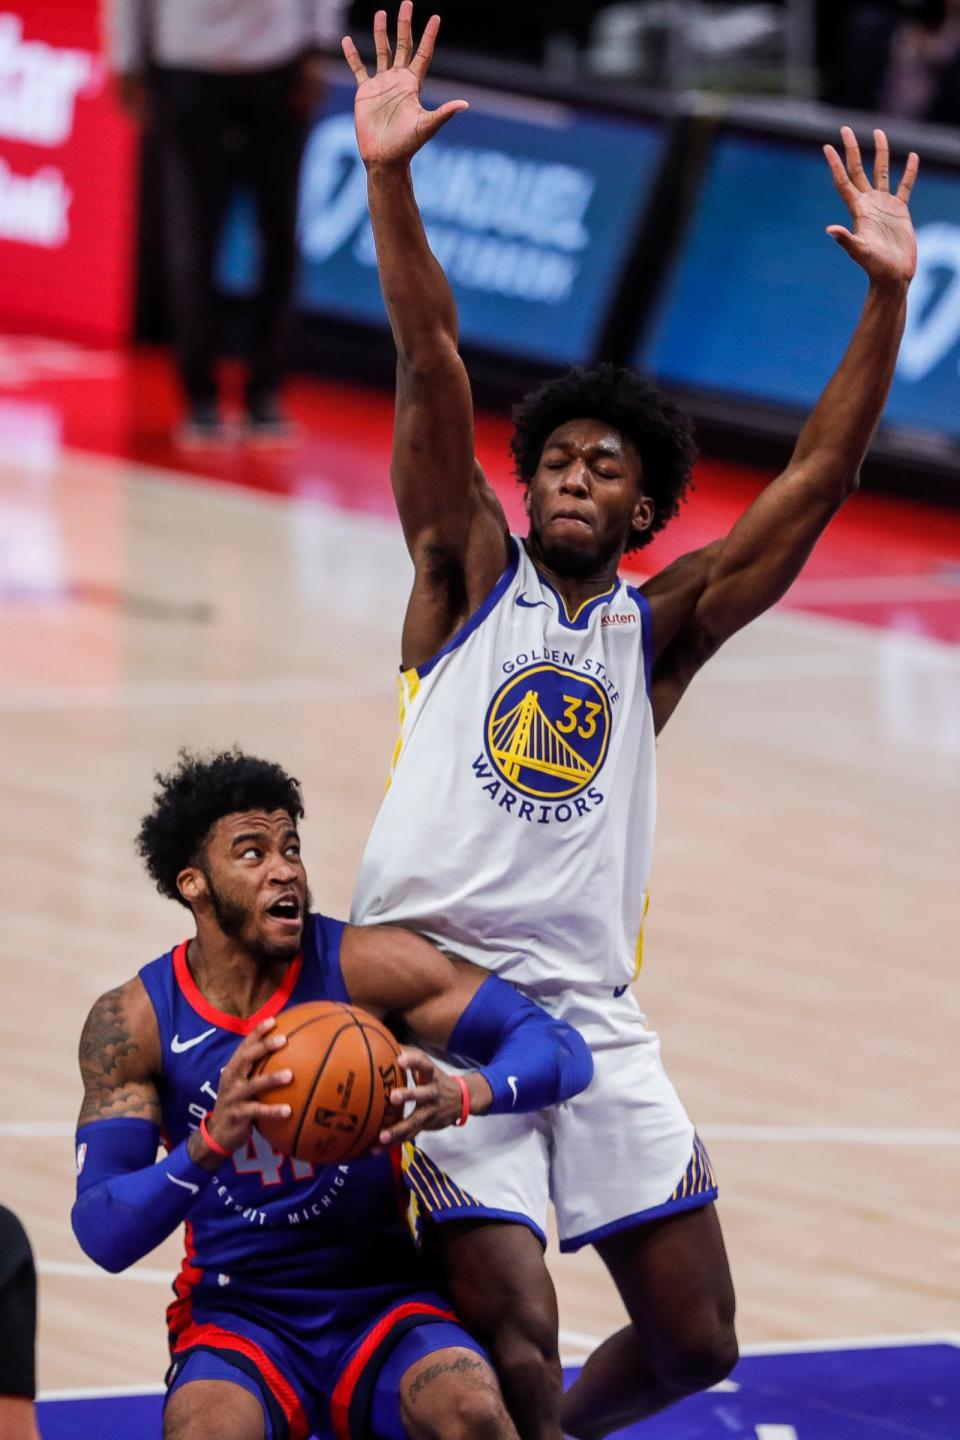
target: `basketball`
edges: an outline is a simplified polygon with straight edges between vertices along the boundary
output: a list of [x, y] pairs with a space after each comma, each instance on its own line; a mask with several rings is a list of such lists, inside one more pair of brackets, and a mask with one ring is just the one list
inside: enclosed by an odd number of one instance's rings
[[291, 1116], [257, 1120], [257, 1127], [277, 1152], [321, 1166], [359, 1157], [375, 1144], [381, 1130], [401, 1119], [401, 1110], [389, 1104], [389, 1092], [404, 1080], [397, 1063], [400, 1048], [390, 1031], [371, 1014], [345, 1003], [322, 1001], [293, 1006], [277, 1016], [276, 1032], [287, 1036], [287, 1044], [264, 1058], [255, 1069], [256, 1074], [289, 1069], [294, 1076], [290, 1084], [263, 1092], [259, 1098], [265, 1104], [289, 1103]]

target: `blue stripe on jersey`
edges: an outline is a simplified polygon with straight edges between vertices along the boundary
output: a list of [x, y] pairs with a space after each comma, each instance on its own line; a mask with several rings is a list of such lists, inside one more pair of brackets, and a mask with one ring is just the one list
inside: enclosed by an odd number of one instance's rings
[[538, 569], [538, 576], [542, 585], [554, 596], [557, 604], [557, 617], [561, 625], [565, 628], [578, 631], [587, 630], [592, 613], [602, 604], [610, 601], [618, 591], [621, 583], [618, 576], [611, 588], [583, 602], [575, 611], [572, 617], [568, 614], [565, 600], [561, 594]]
[[717, 1183], [708, 1153], [699, 1135], [694, 1134], [694, 1148], [691, 1160], [684, 1175], [671, 1196], [672, 1201], [686, 1199], [692, 1196], [716, 1191]]
[[636, 588], [628, 586], [628, 593], [636, 602], [641, 614], [642, 640], [645, 680], [648, 697], [652, 696], [653, 644], [653, 633], [651, 613], [649, 603], [644, 595]]
[[519, 544], [511, 535], [508, 540], [509, 549], [507, 566], [486, 598], [461, 627], [432, 658], [416, 669], [419, 679], [425, 678], [444, 657], [459, 647], [487, 617], [496, 606], [514, 578], [519, 565]]

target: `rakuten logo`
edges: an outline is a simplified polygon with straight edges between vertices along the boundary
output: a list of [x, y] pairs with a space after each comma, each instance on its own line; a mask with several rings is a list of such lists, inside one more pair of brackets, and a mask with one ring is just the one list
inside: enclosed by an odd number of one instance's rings
[[72, 135], [77, 95], [93, 80], [96, 68], [95, 56], [86, 51], [53, 47], [40, 41], [24, 41], [22, 19], [10, 13], [0, 13], [0, 138], [53, 148], [63, 145]]
[[912, 382], [919, 381], [938, 365], [954, 346], [960, 344], [960, 226], [942, 222], [923, 226], [918, 231], [918, 268], [909, 295], [907, 320], [897, 368], [901, 379]]

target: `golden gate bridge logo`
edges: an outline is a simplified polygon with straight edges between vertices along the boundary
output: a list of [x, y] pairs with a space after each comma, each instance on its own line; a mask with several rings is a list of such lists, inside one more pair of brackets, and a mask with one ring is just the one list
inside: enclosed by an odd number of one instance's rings
[[511, 678], [495, 696], [487, 714], [485, 739], [488, 756], [502, 778], [513, 788], [541, 799], [563, 799], [577, 794], [589, 785], [605, 760], [610, 730], [610, 706], [605, 692], [594, 678], [550, 665], [532, 667]]

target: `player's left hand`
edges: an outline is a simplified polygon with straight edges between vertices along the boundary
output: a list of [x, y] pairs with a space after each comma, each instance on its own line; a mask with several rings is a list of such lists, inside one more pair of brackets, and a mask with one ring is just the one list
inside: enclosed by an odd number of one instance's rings
[[[383, 1148], [411, 1139], [423, 1130], [438, 1130], [457, 1123], [462, 1112], [463, 1098], [461, 1087], [453, 1077], [436, 1065], [432, 1058], [420, 1050], [408, 1047], [402, 1050], [398, 1058], [398, 1066], [412, 1077], [412, 1084], [394, 1089], [389, 1096], [392, 1105], [403, 1108], [404, 1118], [379, 1134], [378, 1147]], [[492, 1101], [490, 1087], [482, 1076], [472, 1073], [465, 1077], [471, 1093], [470, 1114], [482, 1114]], [[414, 1109], [408, 1108], [412, 1100]]]
[[851, 127], [841, 128], [845, 151], [845, 164], [832, 144], [823, 147], [837, 190], [849, 209], [854, 228], [853, 232], [840, 225], [827, 226], [827, 231], [866, 272], [872, 281], [906, 285], [914, 275], [917, 259], [916, 239], [908, 204], [919, 166], [918, 154], [910, 152], [897, 191], [891, 194], [889, 176], [889, 145], [885, 133], [881, 129], [874, 130], [875, 154], [873, 186], [865, 172], [856, 137]]

